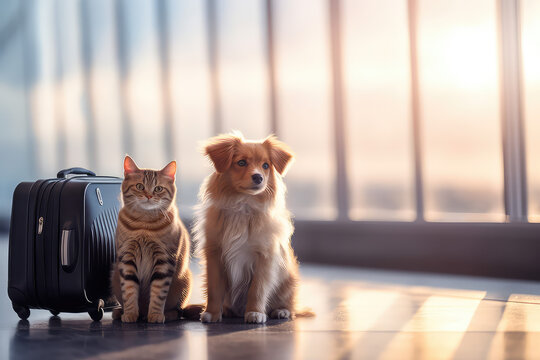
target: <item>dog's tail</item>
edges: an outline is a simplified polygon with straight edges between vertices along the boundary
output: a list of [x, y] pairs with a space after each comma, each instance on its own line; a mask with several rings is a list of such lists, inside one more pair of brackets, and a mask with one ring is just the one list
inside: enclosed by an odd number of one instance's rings
[[315, 312], [314, 312], [309, 308], [305, 308], [303, 309], [299, 309], [295, 311], [295, 317], [315, 317]]
[[205, 307], [203, 304], [190, 304], [181, 310], [181, 317], [188, 320], [198, 320], [200, 319], [200, 315], [203, 311]]

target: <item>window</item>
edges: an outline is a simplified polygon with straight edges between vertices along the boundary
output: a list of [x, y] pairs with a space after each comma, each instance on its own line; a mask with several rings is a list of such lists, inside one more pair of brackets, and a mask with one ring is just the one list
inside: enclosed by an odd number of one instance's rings
[[[471, 1], [384, 0], [378, 1], [278, 0], [134, 1], [83, 0], [77, 3], [51, 2], [22, 3], [30, 21], [17, 24], [12, 36], [0, 44], [0, 117], [4, 149], [18, 149], [0, 154], [9, 171], [0, 181], [1, 199], [8, 199], [15, 184], [23, 178], [52, 177], [60, 167], [89, 166], [101, 174], [122, 175], [121, 158], [128, 151], [141, 166], [162, 167], [172, 157], [178, 159], [179, 198], [183, 215], [190, 216], [200, 182], [210, 171], [199, 151], [200, 142], [218, 132], [239, 129], [249, 138], [262, 138], [273, 130], [296, 151], [297, 160], [286, 177], [289, 205], [298, 220], [335, 220], [338, 214], [346, 220], [414, 221], [419, 204], [425, 208], [423, 220], [434, 222], [503, 222], [509, 209], [508, 198], [514, 196], [505, 177], [513, 171], [511, 160], [503, 161], [504, 115], [501, 110], [505, 103], [502, 72], [518, 80], [520, 67], [507, 68], [500, 55], [508, 50], [498, 33], [502, 17], [513, 17], [491, 0]], [[529, 220], [540, 220], [540, 172], [534, 162], [540, 153], [537, 99], [540, 95], [538, 20], [540, 9], [536, 1], [524, 0], [521, 4], [522, 105], [525, 144], [527, 167]], [[347, 183], [348, 208], [338, 210], [338, 180]], [[336, 143], [336, 109], [343, 113], [344, 141]], [[342, 77], [340, 101], [334, 101], [336, 74]], [[0, 26], [17, 13], [6, 8]], [[419, 169], [423, 187], [417, 191], [415, 169]], [[331, 35], [335, 23], [340, 34], [339, 45]], [[412, 110], [416, 92], [419, 106], [417, 117]], [[416, 58], [417, 84], [410, 74]], [[345, 164], [338, 164], [339, 149], [344, 151]], [[0, 206], [3, 215], [10, 212], [6, 200]], [[329, 5], [340, 5], [336, 19]], [[341, 73], [333, 60], [339, 52]], [[420, 158], [415, 158], [415, 145], [420, 145]], [[411, 38], [415, 39], [415, 53], [411, 53]], [[516, 37], [507, 39], [514, 45], [520, 40]], [[418, 119], [420, 134], [413, 132]], [[412, 23], [417, 32], [408, 32]], [[524, 179], [516, 172], [517, 183]]]
[[200, 148], [200, 141], [212, 135], [213, 131], [212, 120], [212, 106], [210, 92], [210, 80], [208, 72], [206, 17], [204, 2], [200, 1], [169, 1], [168, 21], [170, 34], [170, 66], [172, 101], [176, 157], [178, 161], [177, 176], [179, 209], [182, 216], [191, 216], [193, 207], [197, 202], [198, 189], [203, 179], [209, 172], [209, 165], [205, 167]]
[[485, 0], [472, 3], [467, 1], [420, 1], [418, 12], [418, 49], [421, 115], [426, 207], [426, 220], [483, 221], [504, 221], [502, 150], [502, 144], [498, 76], [497, 18], [495, 1]]
[[260, 0], [249, 1], [237, 0], [227, 0], [225, 1], [216, 1], [218, 18], [217, 23], [217, 54], [222, 112], [223, 121], [221, 127], [223, 132], [228, 132], [232, 130], [241, 130], [245, 137], [258, 139], [264, 137], [271, 131], [269, 127], [268, 110], [267, 77], [265, 55], [264, 27], [262, 26], [264, 17], [264, 2]]
[[389, 0], [374, 2], [362, 2], [350, 0], [343, 3], [343, 51], [345, 91], [345, 110], [347, 125], [347, 155], [351, 202], [350, 218], [354, 220], [415, 220], [415, 215], [413, 168], [413, 134], [411, 130], [409, 42], [407, 32], [407, 15], [406, 2], [399, 0]]
[[527, 169], [529, 217], [530, 221], [540, 222], [540, 168], [538, 159], [540, 159], [540, 104], [537, 99], [540, 99], [540, 69], [538, 65], [540, 62], [540, 46], [538, 42], [540, 35], [540, 22], [537, 20], [540, 15], [540, 3], [536, 1], [524, 0], [522, 3], [521, 13], [522, 25], [522, 51], [523, 71], [522, 75], [523, 83], [523, 112], [525, 120], [526, 137]]
[[327, 9], [327, 2], [323, 0], [308, 0], [294, 1], [280, 0], [275, 2], [275, 27], [278, 118], [280, 138], [289, 144], [296, 154], [296, 160], [287, 175], [287, 183], [289, 195], [288, 202], [296, 218], [334, 219], [337, 214], [334, 199], [334, 179], [335, 173], [334, 162], [333, 129], [331, 119], [331, 112], [329, 56]]

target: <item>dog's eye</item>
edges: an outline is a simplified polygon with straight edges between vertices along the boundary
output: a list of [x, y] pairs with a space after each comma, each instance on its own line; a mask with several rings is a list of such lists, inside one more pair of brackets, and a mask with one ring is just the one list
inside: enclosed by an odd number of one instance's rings
[[154, 188], [154, 192], [158, 193], [162, 191], [163, 189], [163, 187], [161, 186], [157, 186]]
[[269, 168], [269, 164], [267, 163], [265, 163], [262, 165], [263, 169], [268, 169]]
[[236, 163], [240, 166], [242, 166], [242, 167], [247, 165], [247, 162], [244, 160], [240, 160]]
[[137, 189], [141, 191], [144, 190], [144, 185], [141, 183], [137, 183], [136, 186]]

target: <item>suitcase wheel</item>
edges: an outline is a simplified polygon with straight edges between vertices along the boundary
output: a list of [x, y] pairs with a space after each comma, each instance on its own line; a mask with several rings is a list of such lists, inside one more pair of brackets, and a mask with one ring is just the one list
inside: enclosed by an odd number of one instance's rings
[[99, 321], [103, 318], [104, 312], [104, 308], [103, 310], [104, 304], [103, 300], [100, 299], [98, 303], [97, 309], [93, 309], [88, 311], [89, 316], [90, 316], [93, 321]]
[[60, 312], [55, 310], [50, 310], [50, 313], [54, 316], [58, 316]]
[[13, 304], [13, 308], [21, 320], [27, 320], [30, 315], [30, 309], [26, 306], [17, 305]]
[[103, 318], [104, 312], [105, 311], [101, 308], [100, 308], [96, 310], [92, 310], [88, 312], [89, 315], [93, 321], [99, 321]]

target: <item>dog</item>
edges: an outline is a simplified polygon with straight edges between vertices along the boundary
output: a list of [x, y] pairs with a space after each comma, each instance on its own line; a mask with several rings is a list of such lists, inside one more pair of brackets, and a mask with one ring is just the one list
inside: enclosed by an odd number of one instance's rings
[[247, 141], [239, 131], [210, 138], [204, 146], [204, 154], [211, 160], [215, 171], [204, 180], [199, 193], [200, 202], [195, 214], [194, 236], [197, 252], [201, 259], [204, 280], [203, 289], [206, 296], [206, 308], [199, 318], [204, 323], [221, 321], [222, 317], [243, 317], [246, 323], [265, 323], [268, 317], [279, 319], [293, 319], [295, 315], [296, 298], [299, 279], [298, 263], [290, 243], [293, 227], [291, 216], [285, 204], [286, 188], [282, 178], [295, 157], [289, 147], [272, 135], [260, 141]]

